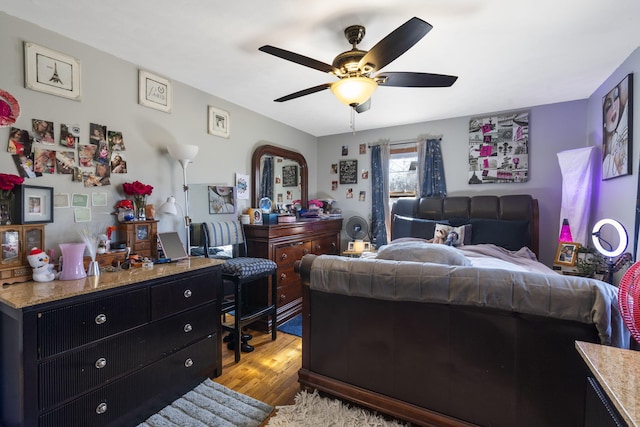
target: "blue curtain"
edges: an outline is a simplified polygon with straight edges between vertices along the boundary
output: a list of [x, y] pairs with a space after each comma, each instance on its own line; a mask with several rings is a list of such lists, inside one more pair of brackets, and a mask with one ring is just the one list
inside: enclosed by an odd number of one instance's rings
[[[377, 248], [388, 243], [387, 232], [387, 220], [389, 208], [388, 207], [388, 179], [386, 176], [388, 172], [388, 156], [385, 156], [381, 145], [373, 145], [371, 148], [371, 183], [372, 193], [371, 197], [372, 203], [372, 220], [371, 229], [372, 242]], [[389, 148], [385, 146], [386, 152]], [[385, 166], [385, 157], [387, 165]]]
[[265, 157], [263, 163], [261, 179], [260, 187], [259, 192], [259, 197], [262, 198], [267, 197], [273, 201], [273, 187], [274, 183], [273, 168], [273, 157]]
[[444, 168], [440, 139], [427, 139], [424, 151], [424, 155], [423, 172], [420, 190], [420, 197], [444, 197], [447, 195]]

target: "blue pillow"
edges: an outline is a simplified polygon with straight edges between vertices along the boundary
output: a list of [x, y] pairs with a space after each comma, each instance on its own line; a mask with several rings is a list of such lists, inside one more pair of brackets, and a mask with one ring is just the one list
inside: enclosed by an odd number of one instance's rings
[[436, 224], [447, 224], [447, 221], [439, 221], [423, 219], [394, 215], [392, 223], [392, 231], [393, 239], [396, 239], [406, 237], [413, 237], [425, 239], [432, 239], [434, 235]]

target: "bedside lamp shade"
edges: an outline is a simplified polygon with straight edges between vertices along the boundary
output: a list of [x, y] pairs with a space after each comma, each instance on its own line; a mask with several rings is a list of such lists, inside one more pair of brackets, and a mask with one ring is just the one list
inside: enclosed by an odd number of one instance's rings
[[558, 241], [561, 242], [573, 242], [573, 238], [571, 232], [571, 230], [569, 224], [568, 219], [565, 218], [563, 221]]

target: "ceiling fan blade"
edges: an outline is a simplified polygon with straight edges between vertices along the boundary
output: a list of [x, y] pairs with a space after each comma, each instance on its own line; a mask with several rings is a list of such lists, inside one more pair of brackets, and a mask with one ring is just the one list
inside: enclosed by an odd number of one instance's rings
[[339, 73], [339, 70], [331, 65], [325, 63], [296, 53], [268, 45], [266, 45], [259, 48], [260, 51], [270, 54], [295, 63], [327, 73]]
[[368, 100], [363, 103], [358, 105], [355, 107], [355, 111], [358, 113], [362, 113], [370, 109], [371, 105], [371, 98], [368, 99]]
[[274, 100], [276, 102], [282, 102], [286, 101], [300, 97], [318, 92], [329, 88], [331, 85], [329, 82], [324, 84], [320, 85], [302, 90], [282, 97]]
[[403, 87], [449, 87], [454, 84], [458, 77], [456, 76], [426, 73], [408, 72], [387, 72], [378, 74], [374, 78], [378, 81], [380, 86]]
[[366, 64], [373, 64], [378, 71], [397, 58], [414, 45], [433, 28], [430, 24], [416, 17], [409, 20], [388, 35], [379, 42], [364, 55], [359, 62], [358, 66], [361, 71]]

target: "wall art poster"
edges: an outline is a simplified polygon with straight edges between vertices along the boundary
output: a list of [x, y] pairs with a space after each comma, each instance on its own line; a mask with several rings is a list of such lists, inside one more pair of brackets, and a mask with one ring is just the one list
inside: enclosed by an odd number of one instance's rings
[[631, 159], [633, 111], [632, 107], [633, 75], [629, 74], [617, 85], [603, 97], [602, 112], [603, 117], [602, 168], [602, 176], [603, 180], [631, 174], [632, 170]]
[[469, 156], [468, 184], [499, 183], [508, 183], [527, 182], [528, 176], [529, 112], [515, 112], [506, 114], [475, 118], [471, 119], [469, 125]]
[[358, 171], [357, 160], [341, 160], [339, 163], [339, 178], [340, 184], [356, 184], [357, 182]]

